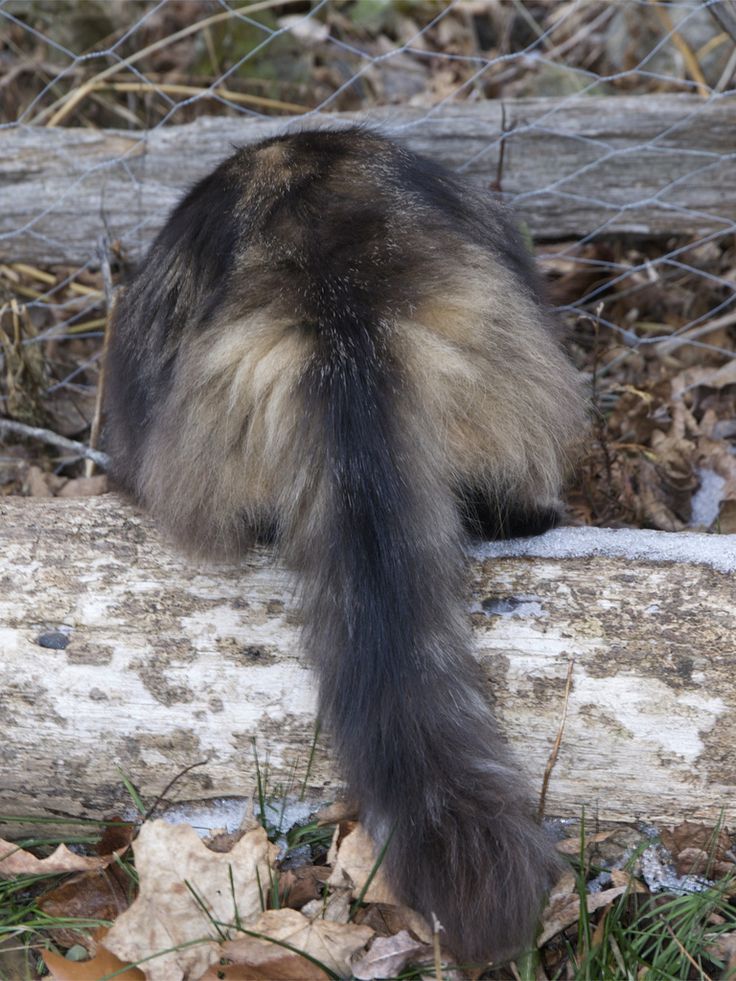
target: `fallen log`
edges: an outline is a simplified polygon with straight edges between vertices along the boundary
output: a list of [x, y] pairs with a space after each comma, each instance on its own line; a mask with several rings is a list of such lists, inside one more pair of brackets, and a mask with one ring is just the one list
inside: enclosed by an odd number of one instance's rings
[[183, 191], [240, 145], [304, 125], [340, 125], [356, 121], [377, 125], [419, 151], [489, 187], [498, 185], [537, 241], [630, 232], [639, 236], [728, 232], [736, 219], [736, 185], [732, 134], [736, 129], [736, 103], [733, 99], [664, 94], [638, 96], [542, 98], [450, 104], [430, 108], [387, 107], [358, 113], [275, 118], [203, 117], [190, 124], [161, 127], [148, 131], [29, 127], [0, 130], [0, 257], [16, 261], [81, 264], [95, 258], [95, 244], [103, 234], [119, 242], [128, 258], [138, 259]]
[[[121, 771], [151, 800], [186, 766], [206, 758], [208, 764], [184, 776], [174, 792], [178, 800], [251, 794], [255, 788], [254, 738], [271, 787], [304, 780], [315, 729], [313, 679], [300, 657], [295, 581], [262, 549], [237, 566], [189, 562], [160, 539], [149, 518], [111, 495], [83, 500], [5, 498], [0, 505], [0, 720], [0, 813], [102, 816], [128, 804]], [[564, 712], [569, 661], [574, 660], [566, 721], [547, 797], [547, 814], [578, 816], [583, 805], [605, 820], [654, 820], [736, 818], [736, 678], [733, 671], [736, 537], [567, 528], [538, 539], [478, 546], [469, 557], [469, 609], [476, 645], [500, 722], [534, 785], [538, 788]], [[325, 800], [338, 791], [327, 742], [319, 738], [307, 784]]]

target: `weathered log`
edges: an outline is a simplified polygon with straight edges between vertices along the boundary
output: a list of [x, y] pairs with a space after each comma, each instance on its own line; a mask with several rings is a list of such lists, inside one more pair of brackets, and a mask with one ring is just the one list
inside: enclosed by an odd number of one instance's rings
[[[207, 758], [207, 765], [185, 776], [175, 790], [179, 799], [251, 794], [255, 783], [252, 740], [256, 738], [262, 764], [268, 758], [269, 786], [303, 780], [315, 728], [313, 681], [300, 657], [294, 581], [261, 550], [237, 567], [189, 562], [162, 541], [149, 519], [112, 495], [84, 500], [4, 499], [0, 505], [0, 721], [0, 813], [102, 815], [125, 803], [121, 769], [152, 799], [181, 768]], [[547, 813], [576, 816], [583, 804], [610, 820], [699, 818], [736, 817], [736, 678], [733, 671], [735, 537], [580, 529], [562, 529], [540, 539], [478, 547], [469, 559], [472, 594], [468, 597], [476, 645], [502, 726], [537, 788], [562, 717], [568, 661], [574, 657], [567, 721], [547, 800]], [[338, 790], [327, 745], [321, 738], [309, 777], [309, 785], [329, 800]]]
[[206, 117], [186, 125], [162, 127], [151, 131], [93, 131], [86, 129], [10, 128], [0, 132], [0, 256], [19, 261], [83, 263], [95, 255], [95, 244], [103, 232], [120, 241], [130, 258], [138, 258], [183, 190], [239, 146], [293, 127], [360, 121], [376, 124], [420, 151], [488, 186], [497, 182], [500, 146], [506, 142], [500, 186], [536, 239], [552, 240], [596, 233], [631, 232], [639, 235], [690, 234], [731, 229], [736, 218], [736, 173], [733, 134], [736, 129], [736, 101], [678, 94], [640, 97], [586, 97], [450, 104], [432, 109], [387, 107], [354, 114], [270, 119]]

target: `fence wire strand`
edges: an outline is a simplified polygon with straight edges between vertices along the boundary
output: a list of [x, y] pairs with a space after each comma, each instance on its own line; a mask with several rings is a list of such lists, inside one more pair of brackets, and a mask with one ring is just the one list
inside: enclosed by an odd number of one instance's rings
[[[159, 131], [212, 114], [302, 126], [337, 111], [381, 108], [382, 129], [401, 138], [420, 133], [450, 110], [491, 100], [550, 97], [548, 109], [498, 131], [453, 166], [493, 184], [501, 148], [531, 137], [566, 140], [565, 170], [534, 186], [501, 190], [515, 208], [591, 209], [599, 218], [592, 228], [538, 245], [539, 260], [554, 273], [582, 277], [577, 295], [556, 298], [567, 317], [585, 315], [633, 351], [677, 338], [697, 349], [732, 359], [734, 346], [708, 342], [710, 321], [732, 322], [736, 272], [723, 258], [736, 233], [733, 184], [722, 209], [689, 207], [680, 195], [693, 185], [705, 186], [729, 164], [736, 174], [736, 139], [733, 134], [714, 149], [687, 143], [704, 114], [730, 105], [736, 96], [736, 5], [730, 0], [475, 0], [399, 3], [383, 0], [267, 0], [239, 5], [229, 0], [88, 0], [0, 0], [0, 145], [14, 134], [73, 127], [83, 140], [97, 129], [123, 131], [126, 144], [86, 166], [78, 147], [59, 150], [69, 174], [55, 199], [29, 212], [11, 228], [0, 225], [0, 273], [12, 280], [32, 242], [63, 255], [66, 240], [43, 229], [50, 214], [73, 215], [76, 195], [102, 173], [122, 174], [136, 192], [141, 210], [126, 229], [115, 228], [100, 199], [99, 236], [73, 266], [57, 263], [49, 283], [26, 289], [25, 310], [39, 325], [23, 342], [64, 341], [98, 335], [105, 297], [92, 278], [99, 267], [98, 240], [117, 241], [121, 261], [150, 237], [166, 215], [151, 208], [146, 175], [133, 165]], [[650, 97], [688, 92], [695, 100], [640, 143], [622, 145], [616, 133], [579, 133], [568, 125], [567, 109], [594, 95]], [[644, 294], [650, 286], [683, 291], [684, 309], [654, 330], [610, 313], [611, 298]], [[624, 182], [590, 184], [597, 173], [626, 175], [627, 162], [648, 153], [660, 160], [671, 155], [677, 173], [664, 172], [643, 190]], [[49, 389], [71, 386], [82, 372], [76, 364]], [[643, 215], [641, 240], [657, 245], [625, 244]], [[652, 213], [659, 213], [657, 235], [646, 233]], [[72, 42], [85, 31], [89, 36], [78, 50]], [[87, 282], [87, 292], [70, 293], [71, 287]], [[617, 247], [600, 246], [619, 235]], [[671, 221], [672, 235], [661, 234]]]

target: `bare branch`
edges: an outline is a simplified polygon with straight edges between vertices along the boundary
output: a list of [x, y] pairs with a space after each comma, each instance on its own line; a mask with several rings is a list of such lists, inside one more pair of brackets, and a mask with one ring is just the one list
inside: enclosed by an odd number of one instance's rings
[[7, 433], [27, 439], [35, 439], [71, 452], [76, 456], [92, 460], [103, 469], [107, 469], [110, 462], [109, 457], [106, 453], [93, 449], [85, 444], [68, 438], [47, 429], [39, 427], [34, 427], [7, 419], [0, 419], [0, 433]]

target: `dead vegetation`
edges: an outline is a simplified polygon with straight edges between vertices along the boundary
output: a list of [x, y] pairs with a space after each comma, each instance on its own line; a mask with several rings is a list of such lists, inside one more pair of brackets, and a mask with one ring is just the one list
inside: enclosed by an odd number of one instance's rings
[[591, 378], [592, 440], [569, 496], [572, 513], [583, 523], [607, 526], [623, 525], [677, 531], [688, 527], [723, 533], [736, 532], [736, 315], [733, 304], [736, 275], [736, 249], [731, 236], [720, 242], [618, 242], [565, 246], [543, 253], [542, 264], [551, 276], [550, 291], [570, 325], [572, 348], [580, 366]]
[[[0, 62], [1, 122], [137, 129], [185, 122], [203, 114], [292, 114], [313, 109], [344, 110], [396, 103], [431, 107], [441, 103], [536, 95], [602, 94], [692, 91], [713, 97], [733, 86], [736, 57], [727, 12], [720, 19], [695, 4], [535, 2], [390, 3], [379, 0], [347, 0], [326, 4], [269, 0], [236, 8], [199, 0], [184, 3], [12, 0], [6, 5]], [[734, 391], [736, 245], [727, 222], [722, 231], [703, 238], [640, 241], [606, 236], [539, 249], [553, 299], [569, 324], [574, 357], [593, 385], [594, 439], [568, 499], [575, 521], [677, 530], [690, 526], [728, 533], [736, 527]], [[98, 254], [84, 267], [38, 268], [12, 260], [12, 237], [0, 247], [0, 412], [4, 418], [90, 444], [107, 304]], [[6, 432], [0, 459], [0, 493], [44, 495], [100, 493], [105, 479], [88, 482], [93, 466], [75, 451], [17, 439]], [[111, 245], [106, 256], [117, 282], [127, 273], [126, 259]]]
[[[257, 979], [394, 978], [478, 979], [532, 977], [691, 977], [727, 976], [736, 963], [733, 940], [736, 915], [728, 902], [733, 890], [736, 857], [727, 829], [684, 823], [655, 836], [650, 828], [621, 827], [590, 833], [583, 824], [568, 827], [556, 848], [573, 863], [554, 886], [542, 918], [536, 951], [505, 967], [459, 964], [443, 942], [441, 925], [398, 903], [388, 887], [370, 841], [360, 826], [333, 808], [280, 834], [286, 851], [271, 843], [265, 827], [251, 819], [235, 833], [213, 832], [202, 839], [191, 826], [158, 820], [142, 823], [112, 820], [90, 857], [60, 847], [44, 860], [12, 843], [0, 841], [0, 880], [38, 875], [34, 904], [48, 920], [41, 954], [43, 966], [56, 981], [121, 977], [143, 981], [200, 981]], [[16, 950], [29, 962], [34, 955], [18, 929]], [[681, 973], [683, 964], [697, 973]]]
[[[573, 519], [591, 525], [643, 527], [674, 531], [689, 527], [723, 533], [736, 532], [736, 317], [733, 306], [736, 276], [736, 246], [731, 235], [709, 242], [596, 242], [581, 246], [571, 242], [539, 250], [551, 296], [569, 327], [571, 351], [580, 369], [591, 378], [593, 436], [568, 496]], [[95, 412], [106, 308], [102, 274], [93, 270], [37, 269], [24, 263], [0, 263], [0, 332], [3, 414], [9, 420], [44, 429], [87, 445]], [[0, 493], [41, 496], [101, 493], [106, 487], [103, 475], [90, 482], [89, 466], [73, 448], [62, 450], [34, 441], [15, 440], [8, 434], [0, 454]]]

